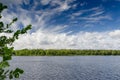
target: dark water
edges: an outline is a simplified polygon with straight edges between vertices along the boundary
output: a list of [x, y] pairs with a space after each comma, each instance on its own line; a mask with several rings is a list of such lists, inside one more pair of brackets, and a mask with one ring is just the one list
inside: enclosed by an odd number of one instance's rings
[[20, 79], [17, 80], [120, 80], [120, 57], [118, 56], [68, 56], [70, 57], [62, 56], [50, 57], [44, 56], [46, 57], [13, 57], [13, 59], [11, 63], [13, 65], [12, 68], [17, 67], [19, 67], [25, 70], [24, 76], [23, 74]]

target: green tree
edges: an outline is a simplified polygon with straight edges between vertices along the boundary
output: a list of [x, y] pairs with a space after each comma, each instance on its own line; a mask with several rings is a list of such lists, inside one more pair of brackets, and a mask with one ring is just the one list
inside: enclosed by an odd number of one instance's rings
[[[25, 34], [30, 28], [31, 30], [31, 25], [29, 25], [24, 28], [20, 30], [14, 31], [10, 29], [11, 25], [18, 20], [16, 19], [18, 18], [14, 18], [9, 24], [6, 24], [2, 21], [0, 21], [0, 34], [12, 34], [12, 36], [10, 37], [3, 35], [4, 36], [0, 36], [0, 55], [2, 58], [1, 62], [0, 63], [0, 80], [4, 80], [8, 78], [10, 79], [10, 80], [15, 78], [19, 78], [19, 75], [23, 73], [25, 71], [21, 70], [23, 69], [17, 68], [13, 70], [11, 70], [9, 69], [10, 65], [8, 61], [12, 59], [12, 55], [14, 50], [14, 47], [12, 47], [13, 42], [17, 39], [18, 39], [18, 38], [20, 34]], [[2, 4], [1, 2], [0, 4], [0, 19], [2, 18], [2, 14], [1, 14], [3, 10], [7, 8], [7, 6]]]

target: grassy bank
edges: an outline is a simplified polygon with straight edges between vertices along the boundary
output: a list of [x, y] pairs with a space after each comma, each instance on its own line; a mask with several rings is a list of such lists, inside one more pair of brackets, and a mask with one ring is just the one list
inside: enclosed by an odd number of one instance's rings
[[58, 50], [50, 49], [46, 50], [40, 49], [33, 49], [31, 50], [25, 49], [21, 50], [16, 50], [14, 54], [16, 56], [67, 56], [82, 55], [120, 55], [120, 50], [78, 50], [64, 49]]

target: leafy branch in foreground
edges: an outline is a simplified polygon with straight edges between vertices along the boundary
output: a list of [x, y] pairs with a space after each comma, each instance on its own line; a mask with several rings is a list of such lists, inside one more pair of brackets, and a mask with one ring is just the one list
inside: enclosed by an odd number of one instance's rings
[[[27, 31], [31, 29], [31, 25], [29, 25], [24, 28], [20, 30], [15, 31], [15, 32], [11, 29], [10, 28], [13, 23], [17, 21], [17, 18], [15, 18], [8, 24], [4, 24], [4, 22], [2, 21], [0, 21], [0, 34], [4, 34], [5, 35], [1, 35], [0, 38], [0, 55], [2, 58], [1, 62], [0, 63], [0, 80], [4, 80], [8, 78], [10, 79], [19, 78], [20, 73], [21, 74], [23, 74], [24, 71], [22, 69], [18, 68], [14, 69], [16, 70], [11, 70], [9, 69], [10, 65], [8, 61], [11, 60], [12, 60], [12, 56], [14, 49], [14, 47], [11, 47], [11, 46], [16, 39], [18, 39], [18, 38], [20, 34], [24, 34], [28, 32]], [[2, 16], [1, 14], [3, 10], [7, 8], [7, 6], [6, 6], [1, 3], [0, 4], [0, 18], [1, 20]], [[11, 37], [6, 36], [9, 34], [13, 34], [12, 35]]]

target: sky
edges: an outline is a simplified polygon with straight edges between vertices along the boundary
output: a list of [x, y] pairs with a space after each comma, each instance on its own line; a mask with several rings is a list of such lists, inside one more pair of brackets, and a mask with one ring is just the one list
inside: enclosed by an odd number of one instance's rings
[[11, 29], [15, 30], [20, 29], [21, 29], [29, 24], [33, 25], [32, 26], [32, 29], [25, 34], [20, 36], [19, 39], [12, 45], [17, 49], [115, 49], [120, 50], [120, 0], [0, 0], [0, 2], [8, 6], [7, 10], [3, 11], [2, 16], [2, 22], [3, 20], [6, 24], [10, 22], [11, 22], [11, 20], [17, 16], [18, 20], [15, 24], [12, 25]]

